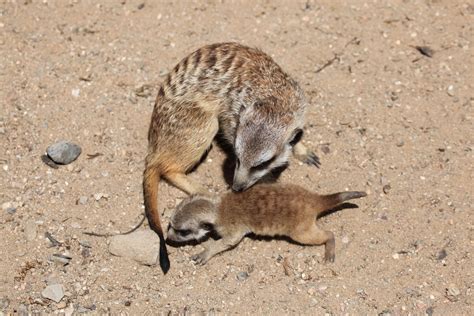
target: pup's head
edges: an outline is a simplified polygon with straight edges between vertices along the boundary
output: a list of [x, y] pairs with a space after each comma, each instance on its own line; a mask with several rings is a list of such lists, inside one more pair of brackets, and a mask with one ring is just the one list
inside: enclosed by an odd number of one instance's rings
[[303, 122], [302, 113], [282, 113], [276, 110], [278, 105], [273, 104], [277, 100], [269, 99], [271, 100], [259, 101], [248, 107], [242, 110], [238, 127], [234, 146], [236, 157], [236, 165], [235, 169], [232, 190], [237, 191], [244, 191], [272, 170], [283, 165], [287, 164], [293, 145], [297, 143], [301, 137], [303, 132], [301, 128]]
[[167, 239], [178, 242], [184, 242], [194, 240], [199, 240], [213, 230], [213, 223], [215, 222], [217, 207], [213, 201], [206, 197], [195, 195], [185, 199], [178, 205], [176, 210], [171, 219], [169, 229], [168, 227]]

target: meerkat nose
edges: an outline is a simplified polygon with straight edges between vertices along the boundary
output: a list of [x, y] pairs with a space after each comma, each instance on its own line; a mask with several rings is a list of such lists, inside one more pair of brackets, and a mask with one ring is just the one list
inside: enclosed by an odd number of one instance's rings
[[232, 188], [232, 190], [236, 192], [240, 192], [244, 190], [246, 186], [245, 183], [233, 183]]

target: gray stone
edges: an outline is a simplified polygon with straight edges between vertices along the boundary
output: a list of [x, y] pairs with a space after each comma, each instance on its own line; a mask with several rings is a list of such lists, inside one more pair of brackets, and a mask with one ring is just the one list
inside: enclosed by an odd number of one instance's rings
[[249, 276], [249, 274], [247, 272], [243, 271], [241, 273], [240, 271], [237, 275], [237, 279], [240, 281], [243, 281], [247, 279]]
[[65, 141], [61, 141], [49, 146], [47, 149], [47, 153], [48, 157], [58, 164], [64, 164], [62, 165], [68, 164], [76, 160], [81, 153], [81, 148], [76, 144]]
[[144, 265], [155, 265], [158, 258], [160, 241], [158, 236], [152, 230], [140, 230], [127, 235], [120, 235], [114, 236], [110, 239], [109, 250], [110, 253], [116, 256], [130, 258]]
[[59, 303], [64, 296], [64, 290], [62, 285], [60, 284], [51, 284], [53, 285], [49, 285], [42, 291], [41, 295], [45, 298], [55, 301], [57, 303]]

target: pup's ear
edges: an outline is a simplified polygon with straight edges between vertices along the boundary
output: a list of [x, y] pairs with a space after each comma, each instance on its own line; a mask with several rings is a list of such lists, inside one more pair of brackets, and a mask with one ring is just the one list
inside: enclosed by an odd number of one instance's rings
[[208, 222], [200, 222], [199, 227], [204, 230], [209, 231], [213, 231], [214, 229], [214, 228], [213, 224], [212, 224]]

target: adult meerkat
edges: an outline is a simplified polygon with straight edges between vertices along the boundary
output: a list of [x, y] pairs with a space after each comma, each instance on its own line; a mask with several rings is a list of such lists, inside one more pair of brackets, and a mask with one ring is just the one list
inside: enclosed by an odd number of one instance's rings
[[264, 184], [257, 185], [242, 193], [226, 193], [219, 202], [215, 202], [207, 197], [198, 195], [192, 196], [182, 201], [178, 206], [171, 220], [167, 236], [169, 240], [180, 242], [201, 239], [213, 230], [222, 238], [218, 240], [210, 239], [206, 242], [204, 251], [191, 258], [199, 264], [204, 264], [215, 255], [237, 245], [245, 235], [252, 233], [265, 236], [287, 236], [300, 244], [317, 245], [325, 244], [325, 260], [331, 262], [335, 260], [335, 240], [332, 232], [323, 230], [317, 226], [316, 221], [318, 215], [348, 200], [366, 196], [366, 192], [343, 192], [327, 195], [316, 194], [295, 185]]
[[316, 155], [299, 142], [304, 124], [305, 109], [307, 104], [301, 89], [270, 57], [261, 51], [234, 43], [221, 43], [202, 47], [186, 57], [173, 68], [159, 88], [148, 134], [149, 145], [146, 159], [143, 184], [146, 213], [151, 227], [160, 236], [160, 265], [165, 274], [169, 268], [169, 261], [163, 235], [157, 204], [158, 183], [162, 177], [188, 194], [205, 193], [203, 188], [186, 176], [187, 172], [195, 166], [210, 146], [218, 131], [228, 143], [233, 146], [236, 158], [236, 163], [232, 189], [239, 192], [248, 188], [271, 170], [287, 163], [291, 150], [300, 161], [318, 166], [319, 161]]

